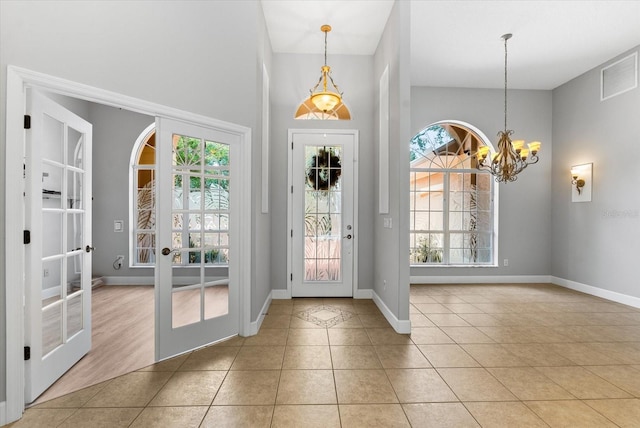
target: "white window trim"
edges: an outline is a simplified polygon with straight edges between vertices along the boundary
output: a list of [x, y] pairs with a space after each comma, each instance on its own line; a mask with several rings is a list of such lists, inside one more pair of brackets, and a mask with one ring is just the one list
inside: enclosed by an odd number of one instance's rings
[[136, 242], [137, 220], [136, 211], [137, 213], [137, 193], [134, 188], [136, 174], [133, 172], [137, 170], [137, 157], [142, 146], [147, 140], [152, 132], [155, 132], [155, 121], [142, 131], [136, 140], [133, 146], [130, 158], [129, 169], [129, 224], [128, 232], [129, 248], [129, 268], [154, 268], [155, 264], [142, 265], [135, 262], [137, 258], [136, 253]]
[[[495, 268], [499, 267], [499, 263], [498, 259], [499, 253], [499, 185], [493, 181], [493, 208], [492, 212], [493, 230], [493, 240], [492, 257], [493, 263], [485, 264], [420, 264], [410, 263], [410, 268], [430, 268], [428, 269], [443, 268], [447, 269], [456, 268]], [[422, 128], [417, 132], [422, 132], [423, 130], [435, 125], [445, 124], [445, 123], [457, 125], [468, 128], [476, 134], [483, 142], [486, 146], [490, 147], [492, 151], [496, 150], [490, 139], [478, 128], [466, 122], [458, 120], [442, 120], [430, 124]]]

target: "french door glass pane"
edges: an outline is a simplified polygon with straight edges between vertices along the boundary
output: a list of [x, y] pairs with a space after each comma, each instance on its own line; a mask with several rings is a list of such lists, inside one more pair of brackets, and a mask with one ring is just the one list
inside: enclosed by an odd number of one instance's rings
[[43, 309], [42, 314], [42, 353], [43, 357], [62, 344], [62, 312], [63, 302], [61, 301], [56, 304], [50, 306]]
[[305, 156], [306, 174], [304, 178], [305, 182], [305, 235], [304, 240], [305, 250], [304, 255], [305, 281], [340, 281], [342, 275], [341, 262], [342, 240], [342, 199], [341, 184], [342, 165], [342, 148], [337, 146], [327, 147], [309, 145], [305, 147]]
[[181, 290], [179, 287], [174, 286], [174, 289], [172, 295], [172, 326], [174, 329], [201, 321], [201, 288]]
[[61, 299], [62, 297], [62, 266], [63, 258], [56, 258], [54, 259], [49, 259], [42, 262], [43, 273], [42, 284], [43, 297], [42, 302], [42, 307], [47, 306]]
[[230, 149], [229, 145], [176, 134], [173, 137], [173, 189], [172, 236], [173, 262], [176, 266], [189, 266], [188, 270], [173, 269], [172, 318], [172, 327], [176, 328], [227, 314], [229, 309], [228, 285], [213, 266], [226, 265], [228, 261], [229, 239], [229, 193]]
[[64, 144], [65, 140], [64, 136], [65, 124], [62, 122], [44, 113], [43, 120], [43, 130], [42, 135], [44, 140], [40, 146], [42, 156], [43, 160], [48, 160], [60, 164], [64, 164]]
[[67, 337], [70, 338], [74, 335], [82, 330], [83, 326], [83, 307], [82, 303], [84, 295], [81, 291], [79, 294], [75, 295], [68, 300], [67, 330]]

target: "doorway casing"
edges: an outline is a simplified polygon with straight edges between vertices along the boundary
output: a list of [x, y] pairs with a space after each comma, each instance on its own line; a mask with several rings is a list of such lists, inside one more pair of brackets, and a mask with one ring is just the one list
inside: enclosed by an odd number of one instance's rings
[[[320, 135], [343, 134], [353, 135], [353, 220], [356, 232], [358, 230], [357, 226], [358, 218], [358, 186], [359, 134], [358, 130], [342, 129], [288, 129], [288, 144], [293, 144], [295, 134], [316, 134]], [[358, 234], [356, 233], [353, 240], [353, 260], [352, 281], [353, 285], [352, 294], [352, 298], [372, 299], [372, 290], [368, 289], [364, 290], [358, 290]], [[282, 290], [272, 290], [274, 298], [283, 299], [288, 299], [292, 297], [292, 281], [290, 280], [293, 270], [293, 245], [291, 237], [287, 240], [287, 288]], [[288, 195], [287, 200], [287, 231], [293, 231], [293, 207], [291, 195], [288, 191]], [[287, 189], [291, 189], [293, 185], [293, 150], [288, 148], [288, 178]]]
[[23, 172], [24, 115], [26, 102], [26, 87], [48, 91], [70, 97], [153, 116], [161, 116], [209, 127], [221, 129], [238, 135], [242, 142], [242, 162], [240, 166], [243, 179], [241, 192], [242, 198], [239, 219], [242, 232], [239, 251], [241, 263], [239, 282], [239, 334], [246, 336], [251, 334], [250, 286], [251, 274], [251, 129], [246, 127], [135, 98], [98, 88], [10, 65], [7, 70], [6, 140], [5, 225], [13, 225], [5, 228], [5, 312], [7, 328], [6, 335], [6, 401], [5, 412], [6, 423], [20, 419], [24, 410], [24, 328], [25, 314], [23, 303], [25, 285], [23, 275], [25, 264], [23, 246], [24, 207], [22, 203], [9, 203], [22, 200], [23, 188], [17, 184], [22, 182]]

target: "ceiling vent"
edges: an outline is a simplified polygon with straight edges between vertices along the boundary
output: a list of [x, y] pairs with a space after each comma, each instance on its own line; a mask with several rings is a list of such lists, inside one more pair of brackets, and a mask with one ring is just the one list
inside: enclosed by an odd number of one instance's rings
[[601, 69], [601, 101], [605, 100], [634, 89], [638, 86], [638, 73], [637, 60], [638, 54], [636, 52], [611, 64]]

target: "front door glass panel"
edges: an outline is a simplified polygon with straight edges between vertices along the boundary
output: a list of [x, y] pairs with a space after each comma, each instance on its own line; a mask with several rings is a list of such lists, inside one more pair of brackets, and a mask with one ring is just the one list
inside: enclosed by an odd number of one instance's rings
[[326, 147], [309, 145], [305, 147], [305, 156], [306, 174], [304, 178], [305, 194], [304, 225], [305, 229], [304, 246], [304, 281], [340, 281], [342, 277], [341, 261], [342, 241], [342, 194], [341, 190], [342, 170], [342, 148], [338, 146]]

